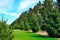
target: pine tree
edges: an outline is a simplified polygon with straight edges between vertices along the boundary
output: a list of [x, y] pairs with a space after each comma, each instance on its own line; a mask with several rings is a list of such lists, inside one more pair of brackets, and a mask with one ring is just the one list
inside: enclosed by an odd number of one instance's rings
[[20, 25], [20, 29], [23, 30], [24, 30], [24, 22], [22, 20], [19, 25]]
[[57, 0], [58, 7], [59, 9], [59, 13], [60, 11], [60, 0]]
[[34, 6], [33, 10], [36, 15], [38, 21], [39, 29], [41, 25], [41, 20], [42, 8], [42, 4], [39, 0], [39, 4], [38, 2], [36, 6], [35, 4], [35, 8]]
[[48, 18], [48, 14], [49, 15], [51, 14], [48, 12], [52, 12], [53, 4], [52, 5], [52, 0], [45, 0], [43, 6], [43, 14], [42, 19], [43, 17], [42, 22], [41, 26], [42, 24], [41, 28], [42, 30], [46, 30], [46, 28], [44, 26], [45, 23], [47, 22], [46, 19], [48, 20], [47, 16]]
[[2, 21], [0, 21], [0, 40], [12, 40], [13, 37], [12, 32], [12, 28], [9, 28], [8, 24], [7, 26], [5, 19], [4, 21], [2, 16]]
[[28, 14], [26, 10], [23, 14], [24, 18], [23, 20], [24, 24], [24, 28], [25, 30], [29, 30], [30, 28], [30, 26], [28, 20]]
[[24, 19], [23, 12], [21, 16], [20, 14], [20, 21], [18, 25], [20, 25], [20, 29], [23, 30], [24, 30]]
[[34, 32], [38, 32], [39, 30], [39, 26], [37, 17], [35, 13], [31, 13], [30, 23], [32, 31]]
[[[57, 7], [55, 11], [57, 12], [53, 12], [53, 8], [54, 9], [52, 4], [50, 4], [54, 1], [50, 0], [45, 0], [44, 5], [44, 13], [42, 23], [43, 21], [42, 27], [45, 28], [43, 29], [47, 31], [49, 36], [52, 37], [60, 37], [60, 28], [59, 30], [60, 26], [60, 20], [59, 22], [60, 18], [59, 13]], [[49, 6], [48, 7], [48, 5], [49, 5]]]

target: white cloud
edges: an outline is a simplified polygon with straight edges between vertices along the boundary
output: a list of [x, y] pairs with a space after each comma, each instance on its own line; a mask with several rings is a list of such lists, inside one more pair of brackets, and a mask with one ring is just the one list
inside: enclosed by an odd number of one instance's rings
[[4, 11], [0, 11], [0, 14], [3, 14], [16, 17], [19, 17], [20, 13], [11, 13]]
[[11, 10], [13, 8], [13, 4], [14, 0], [0, 0], [0, 9], [4, 10], [5, 11]]
[[[16, 0], [0, 0], [0, 13], [1, 13], [12, 16], [18, 17], [21, 13], [21, 11], [17, 11], [17, 13], [15, 12], [8, 12], [8, 11], [13, 9], [13, 2]], [[22, 10], [23, 13], [23, 9], [27, 9], [25, 8], [28, 7], [33, 4], [38, 2], [40, 0], [22, 0], [24, 1], [20, 2], [19, 6], [17, 7], [18, 9], [16, 10]], [[33, 7], [33, 6], [32, 5], [32, 7]]]
[[35, 3], [36, 3], [40, 0], [23, 0], [18, 7], [18, 10], [21, 10], [26, 8], [30, 6]]
[[13, 9], [13, 4], [15, 0], [0, 0], [0, 13], [3, 14], [12, 16], [16, 17], [20, 16], [19, 15], [18, 11], [17, 13], [13, 12], [7, 12]]

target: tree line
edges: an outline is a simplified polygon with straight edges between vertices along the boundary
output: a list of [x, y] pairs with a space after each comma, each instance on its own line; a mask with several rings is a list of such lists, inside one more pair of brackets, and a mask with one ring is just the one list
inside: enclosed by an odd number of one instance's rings
[[[54, 2], [52, 1], [54, 0], [45, 0], [42, 4], [39, 0], [39, 3], [36, 3], [38, 4], [33, 7], [35, 8], [30, 8], [29, 10], [22, 13], [19, 18], [14, 21], [11, 25], [12, 26], [16, 29], [27, 30], [32, 30], [34, 32], [38, 32], [40, 30], [47, 31], [50, 38], [51, 37], [60, 37], [60, 15], [59, 8], [58, 8], [56, 3]], [[59, 6], [59, 5], [58, 4], [58, 6]]]

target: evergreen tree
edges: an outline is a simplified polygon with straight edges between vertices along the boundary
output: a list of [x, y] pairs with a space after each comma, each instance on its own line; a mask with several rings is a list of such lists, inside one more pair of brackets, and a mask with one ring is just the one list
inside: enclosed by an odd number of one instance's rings
[[37, 17], [35, 13], [31, 13], [30, 23], [32, 31], [34, 32], [38, 32], [39, 31], [39, 27]]
[[23, 30], [24, 30], [24, 22], [22, 20], [19, 25], [20, 25], [20, 29]]
[[50, 12], [52, 12], [53, 4], [52, 5], [52, 0], [45, 0], [43, 6], [43, 14], [42, 19], [43, 17], [42, 22], [41, 26], [42, 24], [41, 28], [42, 30], [46, 30], [46, 28], [44, 26], [45, 23], [47, 22], [46, 19], [49, 20], [47, 19], [48, 15], [50, 15], [49, 11]]
[[[51, 11], [54, 9], [52, 3], [54, 1], [50, 0], [45, 0], [44, 5], [44, 13], [42, 23], [43, 21], [42, 27], [45, 28], [43, 29], [47, 31], [49, 36], [52, 37], [60, 37], [60, 31], [59, 33], [60, 29], [59, 30], [60, 27], [60, 20], [59, 22], [60, 18], [58, 10], [55, 10], [56, 12]], [[49, 6], [48, 7], [48, 5], [49, 5]], [[56, 7], [56, 9], [57, 9], [57, 8]]]
[[2, 21], [0, 21], [0, 40], [12, 40], [13, 37], [12, 32], [12, 28], [9, 29], [9, 26], [7, 25], [5, 19], [4, 21], [2, 16]]
[[41, 23], [41, 18], [42, 10], [41, 12], [42, 8], [42, 4], [39, 0], [39, 4], [38, 2], [36, 6], [35, 4], [35, 8], [34, 6], [33, 10], [37, 17], [39, 27], [40, 29]]
[[23, 14], [24, 18], [23, 20], [24, 24], [24, 28], [25, 30], [29, 30], [30, 28], [30, 26], [28, 20], [28, 14], [26, 10]]
[[23, 12], [21, 16], [20, 14], [20, 21], [18, 25], [20, 25], [20, 29], [23, 30], [24, 30], [24, 19]]
[[12, 22], [10, 26], [11, 26], [15, 29], [19, 29], [20, 27], [19, 23], [20, 21], [20, 17], [18, 18], [14, 21]]
[[20, 27], [21, 26], [17, 24], [19, 23], [15, 22], [15, 24], [13, 26], [14, 29], [19, 29]]
[[60, 0], [57, 0], [57, 2], [59, 10], [60, 12]]

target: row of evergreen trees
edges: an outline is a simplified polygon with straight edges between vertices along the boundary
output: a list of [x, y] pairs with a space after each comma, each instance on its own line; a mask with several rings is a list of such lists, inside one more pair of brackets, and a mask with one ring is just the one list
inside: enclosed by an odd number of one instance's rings
[[60, 14], [58, 8], [56, 6], [55, 2], [52, 1], [54, 0], [45, 0], [43, 3], [43, 5], [39, 0], [39, 3], [36, 3], [38, 4], [33, 7], [35, 8], [30, 8], [29, 10], [22, 13], [18, 19], [14, 21], [11, 25], [15, 27], [14, 28], [25, 30], [32, 30], [34, 32], [38, 32], [40, 29], [48, 32], [48, 35], [51, 37], [60, 37]]

